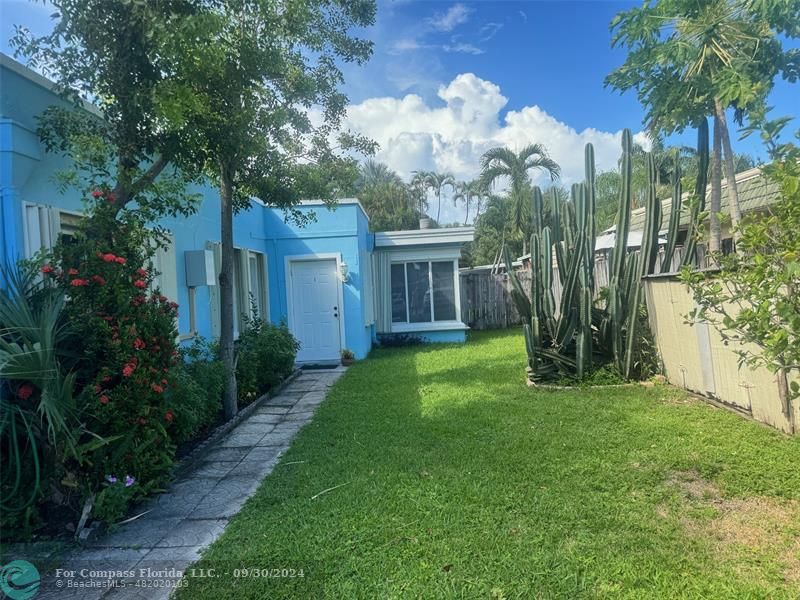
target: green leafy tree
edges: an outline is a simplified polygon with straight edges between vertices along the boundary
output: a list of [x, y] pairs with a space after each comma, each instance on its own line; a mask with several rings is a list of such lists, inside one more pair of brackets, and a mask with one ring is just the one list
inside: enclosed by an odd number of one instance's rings
[[698, 307], [690, 316], [711, 321], [720, 331], [726, 343], [733, 342], [743, 364], [753, 367], [765, 366], [778, 373], [783, 392], [785, 414], [790, 414], [788, 398], [800, 396], [800, 388], [796, 377], [800, 372], [800, 239], [797, 232], [800, 227], [800, 147], [789, 143], [781, 144], [776, 141], [785, 121], [764, 123], [763, 130], [773, 162], [764, 168], [765, 175], [779, 184], [782, 198], [765, 213], [743, 220], [739, 230], [739, 246], [742, 252], [716, 257], [720, 270], [714, 273], [683, 271], [682, 276], [692, 290]]
[[486, 203], [486, 209], [475, 221], [475, 236], [471, 251], [474, 265], [496, 265], [501, 261], [502, 249], [507, 244], [513, 256], [519, 256], [522, 252], [522, 241], [518, 239], [509, 239], [507, 235], [509, 231], [509, 223], [511, 219], [511, 204], [507, 198], [491, 195]]
[[[174, 65], [164, 47], [181, 36], [189, 16], [197, 13], [199, 3], [186, 0], [173, 0], [134, 2], [108, 2], [104, 0], [54, 0], [54, 29], [46, 36], [37, 37], [19, 26], [12, 41], [17, 56], [27, 57], [32, 67], [38, 68], [55, 80], [58, 90], [73, 106], [51, 106], [39, 117], [39, 134], [47, 150], [66, 154], [74, 167], [60, 174], [64, 183], [89, 191], [112, 182], [110, 200], [119, 212], [135, 203], [135, 210], [150, 221], [164, 214], [189, 214], [194, 208], [193, 197], [185, 193], [186, 173], [175, 169], [175, 160], [181, 152], [184, 122], [180, 117], [196, 99], [180, 92]], [[91, 110], [74, 110], [89, 104]]]
[[[800, 50], [784, 49], [781, 36], [794, 37], [800, 34], [800, 5], [796, 2], [765, 2], [754, 0], [658, 0], [616, 15], [612, 23], [613, 43], [628, 48], [629, 53], [625, 63], [607, 77], [606, 82], [619, 90], [635, 89], [647, 110], [648, 127], [654, 131], [672, 132], [697, 123], [700, 119], [710, 115], [714, 117], [715, 149], [712, 165], [712, 185], [711, 212], [718, 212], [721, 174], [720, 162], [724, 154], [724, 169], [728, 184], [731, 223], [735, 231], [741, 217], [735, 175], [735, 158], [731, 144], [726, 111], [732, 107], [740, 121], [751, 112], [762, 107], [779, 73], [794, 82], [800, 69]], [[711, 244], [718, 248], [718, 236]]]
[[359, 199], [370, 218], [370, 227], [375, 231], [387, 231], [412, 229], [417, 226], [419, 217], [417, 203], [411, 190], [397, 173], [384, 164], [368, 159], [361, 164], [359, 175], [354, 187], [354, 194]]
[[514, 231], [523, 237], [523, 254], [526, 250], [525, 234], [529, 229], [530, 221], [529, 200], [531, 191], [529, 171], [540, 170], [547, 172], [552, 180], [556, 180], [560, 175], [560, 166], [550, 158], [545, 147], [540, 144], [530, 144], [517, 153], [506, 147], [497, 147], [489, 150], [481, 157], [481, 179], [487, 187], [494, 185], [497, 181], [507, 179], [510, 186], [510, 200], [512, 207], [511, 215]]
[[[234, 270], [233, 213], [249, 206], [252, 196], [272, 205], [291, 208], [304, 196], [332, 201], [352, 184], [355, 164], [341, 154], [341, 150], [370, 151], [375, 147], [369, 141], [339, 130], [348, 98], [337, 89], [342, 81], [341, 62], [365, 62], [371, 54], [372, 43], [351, 36], [352, 29], [372, 24], [376, 6], [371, 0], [291, 3], [275, 3], [268, 0], [235, 0], [214, 4], [192, 21], [193, 34], [178, 40], [173, 52], [180, 57], [180, 79], [197, 101], [188, 121], [194, 164], [219, 183], [221, 219], [221, 274], [219, 279], [221, 304], [220, 357], [228, 369], [223, 404], [228, 419], [237, 412], [234, 346], [233, 274]], [[319, 111], [318, 125], [312, 123], [311, 110]], [[196, 40], [188, 51], [183, 45], [186, 40]]]

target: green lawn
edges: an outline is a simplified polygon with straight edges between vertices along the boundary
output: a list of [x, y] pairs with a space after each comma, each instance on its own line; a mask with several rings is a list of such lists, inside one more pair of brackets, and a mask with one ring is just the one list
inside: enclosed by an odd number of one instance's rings
[[[800, 591], [800, 439], [792, 439], [667, 387], [537, 392], [524, 386], [522, 337], [516, 332], [471, 335], [468, 344], [379, 350], [347, 371], [274, 471], [197, 566], [231, 572], [229, 576], [190, 580], [182, 598], [584, 598], [798, 598]], [[303, 578], [232, 578], [232, 570], [239, 567], [303, 569]], [[314, 499], [319, 492], [341, 486]]]

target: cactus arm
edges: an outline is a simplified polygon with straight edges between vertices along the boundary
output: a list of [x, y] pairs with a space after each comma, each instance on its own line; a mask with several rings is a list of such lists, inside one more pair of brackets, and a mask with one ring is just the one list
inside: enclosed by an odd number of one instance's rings
[[700, 214], [705, 210], [705, 205], [709, 158], [709, 132], [707, 119], [703, 118], [700, 122], [698, 129], [698, 175], [696, 181], [692, 206], [690, 212], [690, 219], [682, 261], [682, 265], [691, 265], [694, 260], [700, 224]]
[[670, 272], [680, 226], [680, 219], [682, 196], [682, 184], [681, 179], [680, 156], [679, 152], [676, 148], [674, 155], [674, 163], [672, 177], [673, 188], [668, 229], [668, 236], [661, 269], [661, 273], [666, 273]]

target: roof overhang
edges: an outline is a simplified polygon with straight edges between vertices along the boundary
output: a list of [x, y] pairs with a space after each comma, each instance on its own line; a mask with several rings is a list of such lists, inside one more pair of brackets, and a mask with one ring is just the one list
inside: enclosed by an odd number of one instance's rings
[[459, 245], [473, 241], [474, 237], [474, 227], [453, 227], [451, 228], [444, 228], [382, 232], [375, 232], [375, 247], [380, 248], [385, 248], [450, 244], [455, 244]]

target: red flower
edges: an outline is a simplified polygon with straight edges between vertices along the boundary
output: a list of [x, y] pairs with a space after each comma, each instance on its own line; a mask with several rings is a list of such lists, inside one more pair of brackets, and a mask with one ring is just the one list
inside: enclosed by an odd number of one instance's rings
[[106, 200], [110, 203], [114, 203], [116, 198], [115, 199], [115, 195], [112, 193], [108, 193], [106, 197]]
[[71, 285], [76, 287], [85, 286], [89, 284], [88, 280], [82, 279], [76, 279], [78, 278], [74, 279], [70, 282]]
[[147, 284], [146, 283], [145, 281], [141, 280], [136, 280], [133, 285], [138, 288], [141, 289], [145, 288]]
[[157, 384], [152, 384], [151, 387], [152, 390], [157, 393], [162, 393], [164, 392], [164, 388], [161, 386]]
[[166, 386], [168, 383], [168, 381], [166, 379], [162, 379], [161, 382], [162, 385]]
[[146, 270], [142, 268], [138, 268], [135, 273], [141, 277], [145, 277], [147, 275], [147, 271]]
[[170, 302], [169, 304], [170, 308], [175, 309], [179, 308], [178, 307], [178, 304], [175, 302]]
[[94, 275], [91, 279], [100, 285], [105, 285], [106, 281], [102, 276], [98, 275]]
[[111, 381], [111, 376], [106, 375], [102, 380], [103, 383], [107, 383]]
[[95, 199], [103, 196], [103, 192], [101, 190], [97, 189], [93, 191], [92, 190], [92, 195]]
[[102, 387], [98, 384], [99, 385], [95, 385], [95, 393], [99, 394], [102, 390]]
[[55, 270], [54, 269], [50, 264], [45, 264], [41, 269], [41, 273], [47, 274], [51, 273]]
[[109, 397], [106, 395], [101, 395], [99, 399], [101, 403], [101, 404], [106, 405], [109, 403]]
[[135, 306], [139, 306], [140, 305], [146, 301], [146, 298], [142, 295], [140, 295], [135, 297], [131, 300], [131, 304]]
[[171, 423], [174, 419], [174, 414], [172, 410], [168, 410], [165, 414], [165, 420]]
[[68, 275], [72, 276], [77, 275], [79, 274], [78, 270], [74, 268], [70, 268], [68, 271]]
[[141, 350], [145, 348], [145, 345], [144, 341], [137, 337], [133, 344], [134, 348], [138, 350]]
[[109, 263], [114, 262], [116, 261], [117, 257], [110, 253], [106, 253], [108, 254], [102, 254], [101, 256], [103, 260], [104, 261]]
[[132, 361], [125, 364], [122, 371], [123, 376], [127, 378], [131, 376], [135, 370], [137, 365], [136, 361]]
[[28, 383], [24, 383], [17, 390], [17, 395], [20, 399], [24, 400], [28, 400], [32, 396], [34, 389], [32, 385]]
[[125, 258], [121, 257], [117, 256], [119, 257], [115, 257], [114, 261], [119, 264], [125, 265], [124, 264], [127, 262]]

